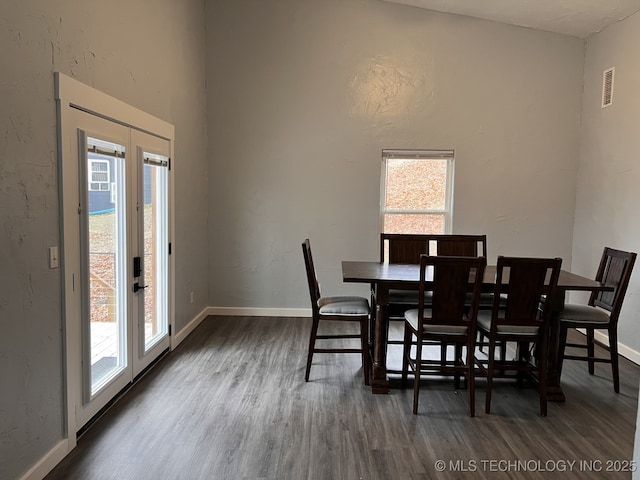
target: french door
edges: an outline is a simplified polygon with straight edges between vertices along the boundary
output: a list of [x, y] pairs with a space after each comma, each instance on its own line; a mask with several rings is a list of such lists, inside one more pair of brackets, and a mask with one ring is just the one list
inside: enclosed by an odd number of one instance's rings
[[77, 158], [77, 173], [76, 180], [77, 204], [73, 193], [66, 191], [74, 177], [69, 171], [64, 174], [65, 204], [72, 198], [77, 206], [77, 218], [65, 219], [65, 269], [70, 267], [79, 275], [72, 281], [79, 315], [68, 319], [67, 324], [72, 331], [67, 337], [75, 344], [66, 346], [73, 363], [70, 382], [77, 382], [73, 395], [76, 431], [80, 429], [152, 362], [170, 346], [169, 329], [169, 267], [169, 183], [170, 141], [76, 108], [67, 117], [76, 128], [67, 129], [69, 156]]

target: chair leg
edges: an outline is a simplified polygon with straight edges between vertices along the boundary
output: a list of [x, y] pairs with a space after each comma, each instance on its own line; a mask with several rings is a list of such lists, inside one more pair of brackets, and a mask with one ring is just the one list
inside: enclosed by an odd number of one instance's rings
[[619, 360], [618, 349], [617, 332], [612, 329], [608, 331], [609, 338], [610, 348], [610, 357], [612, 368], [612, 376], [614, 387], [615, 393], [619, 393], [620, 389], [619, 380]]
[[408, 375], [408, 367], [409, 363], [408, 358], [410, 354], [411, 346], [411, 339], [412, 335], [409, 327], [405, 323], [404, 333], [403, 354], [401, 385], [402, 388], [406, 388]]
[[413, 414], [418, 414], [418, 406], [420, 383], [420, 379], [422, 358], [422, 338], [417, 338], [416, 353], [415, 365], [414, 378], [414, 393], [413, 410]]
[[547, 384], [548, 360], [546, 338], [546, 332], [542, 336], [537, 346], [541, 353], [538, 357], [538, 370], [540, 405], [540, 416], [547, 416]]
[[[462, 345], [458, 344], [454, 344], [454, 367], [463, 366], [462, 359]], [[460, 374], [456, 371], [454, 378], [454, 387], [456, 390], [460, 389]]]
[[447, 350], [448, 346], [446, 342], [441, 342], [441, 366], [443, 366], [446, 364], [447, 358]]
[[310, 336], [307, 362], [305, 376], [305, 381], [308, 382], [309, 380], [310, 370], [314, 351], [319, 321], [317, 318], [313, 318], [312, 326]]
[[590, 375], [594, 375], [594, 367], [595, 363], [593, 359], [595, 358], [595, 348], [594, 329], [587, 328], [587, 340], [588, 370]]
[[567, 341], [568, 328], [561, 323], [559, 333], [559, 340], [558, 344], [559, 346], [558, 351], [558, 355], [556, 361], [556, 366], [558, 379], [561, 379], [561, 375], [564, 357], [565, 350]]
[[467, 345], [467, 356], [466, 360], [467, 372], [466, 376], [467, 378], [468, 400], [469, 404], [469, 413], [470, 417], [475, 417], [475, 374], [474, 353], [474, 349], [472, 345]]
[[484, 347], [485, 337], [484, 333], [482, 330], [478, 330], [476, 336], [477, 334], [478, 342], [478, 348], [480, 352], [483, 352]]
[[[517, 351], [518, 361], [522, 366], [530, 362], [528, 347], [529, 349], [529, 342], [518, 342]], [[518, 388], [522, 388], [524, 383], [525, 373], [524, 371], [519, 371], [517, 374], [517, 384]], [[504, 361], [502, 357], [502, 350], [501, 353], [501, 360]], [[504, 341], [501, 345], [504, 345]]]
[[486, 391], [485, 406], [485, 412], [490, 415], [491, 399], [492, 393], [493, 373], [494, 375], [495, 350], [496, 346], [494, 340], [493, 342], [490, 337], [489, 341], [488, 354], [487, 379]]

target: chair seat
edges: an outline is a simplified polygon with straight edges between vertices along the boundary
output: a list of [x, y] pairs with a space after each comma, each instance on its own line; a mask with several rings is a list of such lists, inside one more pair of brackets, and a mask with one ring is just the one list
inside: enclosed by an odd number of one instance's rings
[[570, 304], [566, 304], [560, 315], [560, 321], [564, 323], [575, 324], [608, 325], [610, 321], [609, 313], [598, 308], [586, 305]]
[[[528, 336], [537, 334], [539, 330], [539, 326], [517, 325], [500, 325], [497, 330], [497, 334], [518, 335]], [[478, 319], [477, 321], [478, 327], [487, 332], [489, 332], [491, 328], [492, 313], [488, 310], [482, 310], [478, 312]]]
[[[429, 324], [423, 324], [423, 333], [427, 334], [448, 335], [467, 335], [468, 327], [464, 325], [451, 325]], [[419, 314], [418, 309], [412, 309], [405, 312], [405, 319], [411, 325], [412, 329], [417, 331]], [[429, 313], [431, 312], [425, 309], [425, 313]]]
[[319, 313], [322, 315], [348, 315], [359, 316], [368, 315], [370, 312], [369, 301], [363, 297], [353, 296], [335, 296], [333, 297], [321, 297], [318, 301]]

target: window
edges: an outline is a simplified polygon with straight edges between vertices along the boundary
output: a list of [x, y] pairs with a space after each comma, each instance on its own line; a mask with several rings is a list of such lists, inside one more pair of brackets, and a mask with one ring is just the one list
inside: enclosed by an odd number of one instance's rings
[[453, 178], [454, 154], [453, 150], [382, 150], [381, 199], [381, 231], [385, 233], [436, 234], [452, 233]]
[[89, 166], [90, 170], [89, 175], [89, 191], [110, 191], [110, 165], [108, 160], [103, 160], [89, 159]]

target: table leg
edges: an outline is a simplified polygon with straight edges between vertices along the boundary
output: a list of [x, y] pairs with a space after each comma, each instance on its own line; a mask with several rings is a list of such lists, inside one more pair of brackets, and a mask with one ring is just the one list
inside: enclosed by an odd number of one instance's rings
[[563, 291], [557, 293], [550, 306], [552, 309], [552, 316], [549, 328], [549, 353], [547, 377], [547, 400], [554, 402], [563, 402], [566, 400], [561, 385], [560, 381], [562, 362], [560, 355], [560, 344], [559, 340], [560, 334], [559, 314], [563, 308], [565, 295]]
[[373, 360], [371, 384], [373, 394], [389, 394], [389, 384], [387, 376], [386, 361], [387, 323], [387, 310], [386, 305], [377, 304], [376, 307], [374, 332], [373, 353]]

